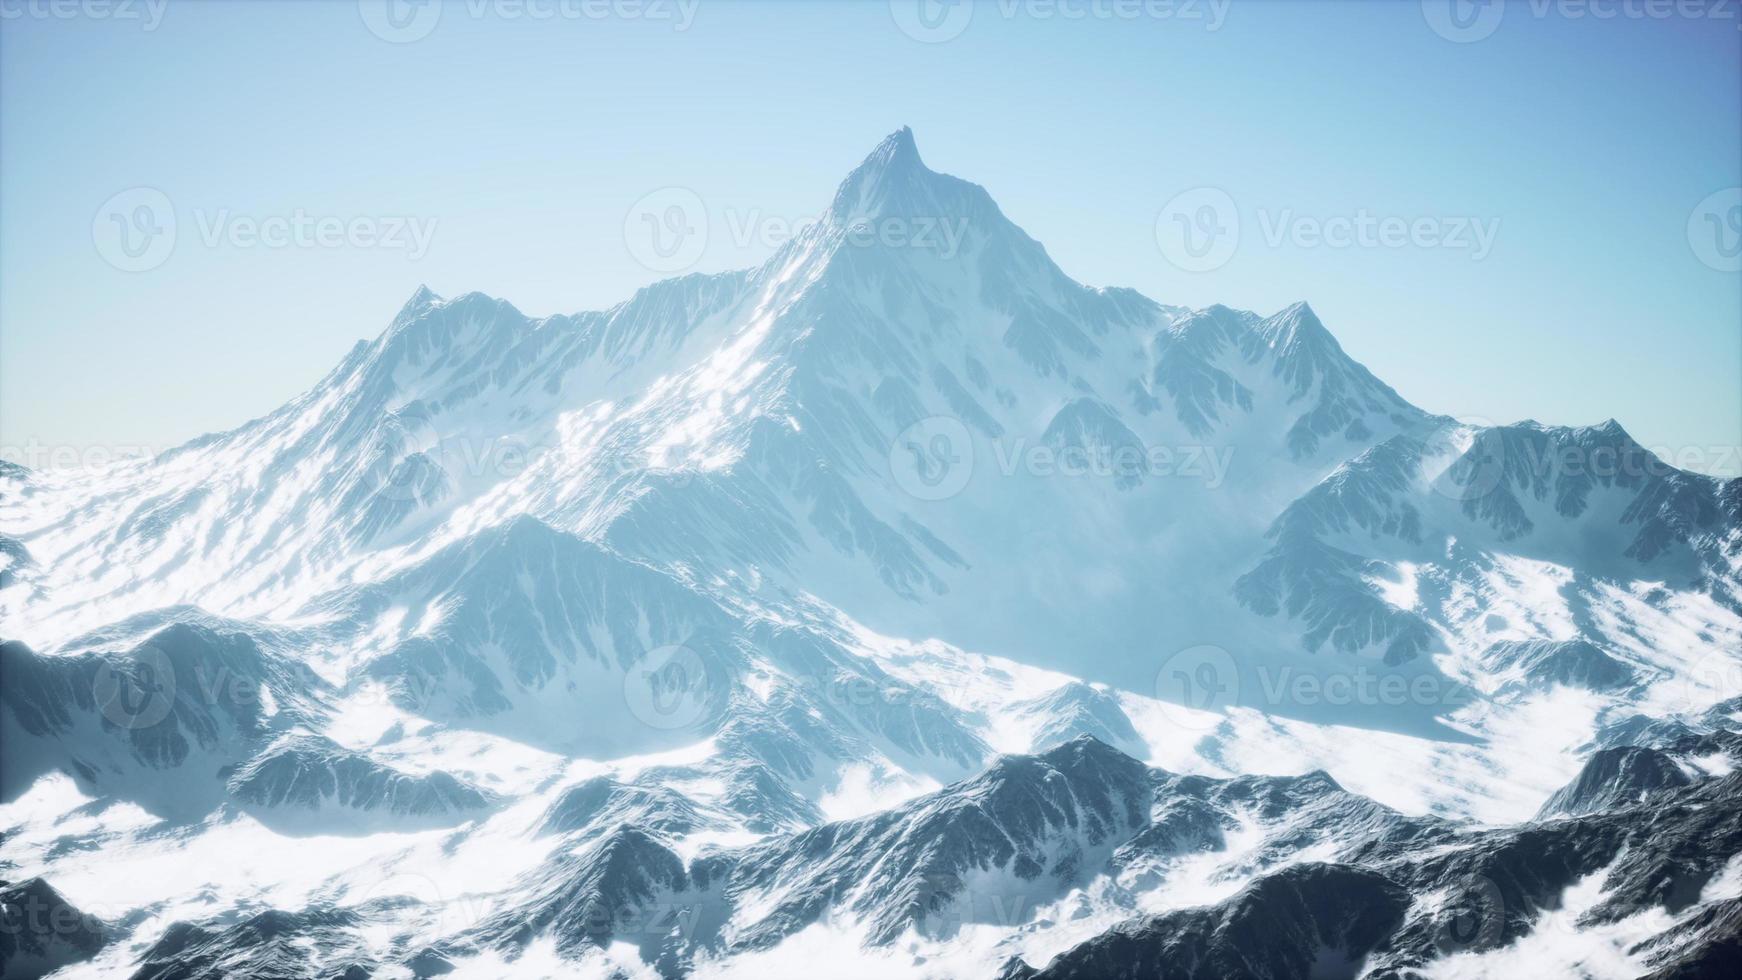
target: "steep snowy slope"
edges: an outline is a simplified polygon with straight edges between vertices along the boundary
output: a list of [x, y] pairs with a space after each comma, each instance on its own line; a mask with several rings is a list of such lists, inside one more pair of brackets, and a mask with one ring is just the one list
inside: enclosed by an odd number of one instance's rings
[[[31, 553], [66, 573], [49, 598], [19, 610], [22, 623], [95, 625], [96, 617], [189, 600], [228, 615], [295, 616], [311, 594], [381, 573], [520, 512], [637, 558], [810, 592], [881, 628], [998, 649], [1141, 689], [1153, 683], [1156, 653], [1214, 640], [1256, 659], [1271, 656], [1266, 634], [1239, 635], [1229, 584], [1259, 552], [1270, 513], [1350, 454], [1424, 418], [1347, 357], [1304, 305], [1265, 320], [1217, 308], [1197, 314], [1074, 283], [977, 186], [927, 170], [906, 130], [891, 136], [844, 182], [826, 216], [756, 271], [662, 283], [609, 313], [529, 320], [498, 300], [415, 295], [381, 339], [361, 346], [310, 393], [268, 417], [88, 483], [69, 477], [48, 502], [8, 495], [9, 518], [29, 530]], [[945, 222], [962, 233], [947, 249], [920, 232]]]
[[[927, 170], [906, 130], [892, 135], [843, 183], [826, 215], [755, 271], [664, 282], [607, 313], [530, 320], [497, 300], [415, 295], [382, 338], [359, 348], [311, 392], [270, 416], [155, 459], [5, 498], [5, 514], [36, 563], [54, 566], [56, 582], [17, 610], [17, 621], [46, 642], [124, 611], [188, 601], [227, 615], [306, 616], [313, 595], [380, 578], [521, 513], [638, 561], [705, 571], [693, 584], [734, 594], [809, 593], [888, 634], [935, 637], [1150, 692], [1170, 655], [1209, 643], [1231, 652], [1249, 689], [1260, 666], [1345, 674], [1376, 653], [1407, 679], [1434, 669], [1423, 658], [1470, 641], [1455, 609], [1411, 609], [1404, 594], [1498, 587], [1489, 565], [1525, 559], [1624, 582], [1658, 581], [1716, 599], [1711, 627], [1734, 632], [1737, 491], [1662, 466], [1618, 431], [1517, 426], [1475, 432], [1420, 413], [1350, 359], [1303, 304], [1266, 319], [1217, 307], [1193, 313], [1074, 283], [974, 185]], [[1404, 706], [1347, 704], [1328, 714], [1374, 712], [1373, 724], [1418, 725]], [[1349, 530], [1409, 546], [1371, 557], [1336, 534]], [[1573, 639], [1547, 624], [1517, 624], [1491, 639]], [[1266, 710], [1326, 715], [1305, 704], [1271, 703]], [[1281, 628], [1245, 613], [1288, 614]]]
[[0, 646], [0, 800], [12, 801], [45, 772], [58, 769], [75, 777], [88, 792], [131, 800], [166, 816], [198, 816], [222, 798], [221, 772], [249, 759], [278, 731], [316, 722], [325, 687], [314, 671], [261, 649], [249, 636], [180, 624], [160, 630], [129, 651], [44, 658], [15, 641]]
[[[0, 472], [0, 873], [99, 916], [53, 955], [89, 960], [65, 976], [500, 975], [800, 975], [818, 955], [864, 964], [877, 976], [1097, 975], [1115, 961], [1174, 972], [1504, 972], [1554, 925], [1603, 948], [1616, 976], [1719, 956], [1738, 890], [1730, 807], [1742, 629], [1742, 484], [1673, 470], [1618, 426], [1468, 425], [1420, 411], [1353, 360], [1304, 302], [1274, 314], [1174, 307], [1073, 281], [977, 185], [929, 170], [905, 129], [886, 138], [842, 183], [824, 215], [755, 269], [659, 282], [607, 312], [530, 318], [492, 297], [413, 295], [386, 330], [277, 412], [160, 455], [88, 472]], [[1507, 892], [1506, 941], [1476, 949], [1436, 946], [1443, 909], [1471, 873]], [[1609, 863], [1658, 877], [1672, 860], [1699, 871], [1661, 895], [1624, 892]]]

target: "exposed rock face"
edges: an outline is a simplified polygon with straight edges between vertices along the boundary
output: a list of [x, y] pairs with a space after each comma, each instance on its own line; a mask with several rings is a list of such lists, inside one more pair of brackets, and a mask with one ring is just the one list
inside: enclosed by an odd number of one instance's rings
[[706, 824], [707, 819], [690, 800], [680, 794], [661, 788], [622, 784], [603, 776], [590, 779], [564, 792], [546, 814], [541, 826], [542, 833], [584, 833], [591, 830], [622, 825], [633, 826], [646, 831], [682, 837]]
[[[542, 940], [571, 958], [630, 948], [661, 976], [687, 977], [701, 960], [771, 949], [808, 927], [845, 916], [870, 924], [863, 941], [874, 951], [921, 937], [946, 940], [979, 923], [1021, 928], [1040, 909], [1084, 887], [1155, 890], [1182, 862], [1242, 847], [1223, 872], [1249, 882], [1229, 897], [1209, 904], [1131, 918], [1041, 964], [1010, 959], [1004, 978], [1367, 976], [1402, 980], [1450, 955], [1492, 953], [1529, 936], [1581, 881], [1599, 882], [1600, 896], [1579, 914], [1578, 928], [1590, 929], [1656, 910], [1674, 924], [1625, 954], [1658, 977], [1698, 976], [1729, 963], [1737, 952], [1738, 906], [1720, 881], [1742, 850], [1742, 774], [1635, 780], [1628, 765], [1599, 756], [1559, 797], [1585, 810], [1511, 828], [1478, 829], [1434, 818], [1407, 817], [1342, 789], [1325, 774], [1220, 779], [1154, 770], [1085, 735], [1038, 756], [1004, 757], [984, 773], [880, 814], [683, 857], [673, 842], [721, 821], [720, 815], [662, 787], [591, 778], [566, 789], [538, 822], [539, 833], [565, 842], [539, 868], [505, 893], [507, 904], [474, 927], [395, 961], [418, 977], [436, 977], [487, 951], [513, 962]], [[239, 924], [174, 926], [147, 954], [138, 980], [338, 975], [377, 970], [361, 939], [380, 906], [263, 913]], [[1615, 759], [1646, 759], [1646, 773], [1681, 772], [1665, 752], [1610, 750]], [[1682, 746], [1700, 754], [1729, 741], [1712, 732]], [[1011, 918], [988, 918], [995, 904]]]
[[341, 747], [325, 737], [303, 734], [284, 737], [239, 770], [229, 779], [228, 788], [235, 799], [261, 808], [300, 811], [336, 810], [362, 816], [373, 814], [391, 817], [390, 825], [406, 826], [422, 822], [457, 822], [484, 814], [497, 801], [491, 796], [440, 771], [411, 775]]
[[[1736, 899], [1703, 899], [1702, 894], [1742, 852], [1742, 774], [1696, 778], [1663, 776], [1679, 770], [1661, 752], [1612, 750], [1611, 758], [1595, 758], [1576, 782], [1556, 796], [1570, 806], [1598, 808], [1543, 823], [1486, 831], [1459, 830], [1443, 823], [1367, 813], [1357, 804], [1331, 806], [1325, 827], [1346, 846], [1335, 865], [1290, 865], [1259, 878], [1238, 895], [1211, 907], [1135, 918], [1038, 966], [1013, 960], [1004, 967], [1006, 978], [1130, 976], [1356, 976], [1403, 977], [1450, 954], [1499, 950], [1529, 935], [1575, 884], [1600, 873], [1601, 897], [1578, 920], [1583, 928], [1618, 921], [1655, 909], [1681, 918], [1673, 929], [1630, 951], [1656, 976], [1700, 976], [1700, 970], [1730, 963], [1738, 948]], [[1187, 847], [1221, 847], [1214, 818], [1173, 807], [1120, 853], [1127, 862], [1146, 847], [1166, 854]], [[1243, 779], [1217, 785], [1210, 798], [1244, 797], [1277, 814], [1265, 799], [1301, 807], [1302, 795], [1272, 781], [1257, 796], [1237, 789]], [[1282, 832], [1266, 845], [1306, 845], [1311, 840]], [[1249, 921], [1269, 922], [1272, 929], [1247, 927]], [[1640, 785], [1653, 789], [1641, 800]]]
[[0, 799], [11, 799], [41, 773], [58, 769], [72, 776], [93, 793], [131, 799], [159, 813], [181, 817], [200, 815], [221, 801], [225, 791], [216, 771], [245, 762], [283, 728], [308, 723], [316, 717], [318, 701], [330, 688], [310, 668], [264, 648], [249, 634], [179, 621], [159, 630], [124, 652], [89, 652], [68, 656], [43, 656], [16, 642], [0, 643], [0, 671], [7, 679], [0, 687], [0, 737]]
[[[828, 825], [748, 849], [733, 864], [728, 893], [780, 895], [773, 908], [733, 940], [737, 946], [765, 947], [809, 924], [831, 909], [844, 907], [866, 918], [874, 942], [889, 942], [908, 929], [955, 925], [951, 906], [971, 875], [996, 875], [1013, 894], [1030, 889], [1050, 895], [1066, 884], [1086, 881], [1120, 843], [1145, 824], [1154, 789], [1147, 768], [1092, 738], [1081, 737], [1038, 757], [1004, 757], [982, 775], [878, 816]], [[777, 887], [777, 883], [797, 881], [796, 887]]]
[[12, 884], [0, 881], [0, 976], [8, 980], [35, 980], [68, 965], [91, 959], [110, 938], [110, 929], [104, 923], [73, 906], [45, 881], [35, 878]]
[[[1422, 412], [1355, 361], [1304, 302], [1272, 314], [1176, 307], [1074, 281], [975, 184], [929, 170], [906, 130], [892, 134], [841, 183], [827, 210], [756, 268], [656, 282], [608, 310], [531, 318], [495, 297], [416, 292], [384, 331], [279, 410], [156, 456], [70, 476], [0, 466], [0, 628], [24, 641], [0, 644], [0, 875], [51, 880], [83, 901], [95, 880], [127, 876], [86, 973], [153, 978], [700, 974], [799, 959], [866, 958], [891, 973], [1010, 972], [1407, 978], [1482, 963], [1553, 925], [1636, 973], [1716, 970], [1734, 956], [1740, 724], [1731, 670], [1742, 643], [1742, 484], [1666, 467], [1617, 426], [1472, 425]], [[439, 887], [372, 897], [412, 868]], [[87, 956], [98, 923], [56, 951]]]
[[682, 859], [656, 837], [626, 825], [574, 851], [565, 853], [525, 884], [531, 897], [481, 924], [470, 939], [482, 944], [517, 950], [541, 935], [554, 938], [559, 949], [573, 954], [623, 941], [637, 946], [648, 963], [661, 960], [667, 940], [675, 936], [687, 942], [692, 935], [694, 907], [706, 900], [706, 874], [692, 875]]
[[262, 978], [337, 975], [363, 968], [358, 961], [367, 959], [351, 929], [360, 923], [355, 913], [311, 910], [295, 913], [269, 909], [225, 928], [208, 928], [184, 922], [174, 924], [145, 952], [140, 969], [132, 975], [132, 980], [223, 980], [235, 977]]
[[1343, 866], [1308, 864], [1294, 866], [1258, 880], [1220, 905], [1135, 919], [1065, 953], [1037, 972], [1012, 964], [1003, 976], [1016, 980], [1141, 980], [1158, 977], [1210, 980], [1218, 978], [1305, 977], [1357, 977], [1367, 956], [1391, 937], [1404, 920], [1411, 898], [1403, 888], [1378, 873]]
[[1558, 684], [1598, 691], [1622, 689], [1638, 679], [1638, 674], [1632, 667], [1585, 640], [1558, 641], [1533, 640], [1529, 641], [1503, 641], [1490, 646], [1484, 655], [1496, 671], [1516, 671], [1519, 676], [1510, 682], [1513, 687], [1524, 690], [1539, 690], [1544, 686]]
[[1539, 817], [1576, 816], [1638, 805], [1658, 791], [1690, 785], [1694, 781], [1668, 753], [1654, 749], [1630, 747], [1602, 749], [1594, 754], [1581, 771], [1577, 779], [1550, 798], [1539, 812]]

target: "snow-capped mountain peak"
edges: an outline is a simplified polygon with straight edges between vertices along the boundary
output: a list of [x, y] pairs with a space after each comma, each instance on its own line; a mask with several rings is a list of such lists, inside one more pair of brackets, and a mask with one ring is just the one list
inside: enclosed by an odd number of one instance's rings
[[[564, 972], [750, 970], [810, 942], [965, 971], [1090, 977], [1135, 946], [1155, 965], [1294, 973], [1332, 947], [1402, 972], [1444, 959], [1436, 910], [1489, 868], [1521, 910], [1499, 932], [1515, 940], [1564, 892], [1626, 855], [1655, 877], [1680, 838], [1729, 839], [1735, 709], [1722, 669], [1742, 646], [1742, 486], [1667, 467], [1618, 426], [1468, 425], [1421, 411], [1359, 364], [1305, 302], [1268, 316], [1215, 305], [1195, 311], [1073, 281], [975, 184], [927, 169], [905, 127], [843, 180], [827, 215], [756, 268], [656, 282], [609, 309], [533, 319], [496, 297], [417, 290], [381, 333], [276, 412], [149, 459], [78, 474], [0, 469], [0, 607], [11, 640], [2, 646], [0, 856], [34, 881], [27, 894], [75, 908], [111, 898], [80, 860], [87, 838], [113, 850], [122, 878], [155, 883], [165, 865], [206, 867], [173, 896], [140, 885], [115, 897], [123, 944], [95, 925], [75, 945], [97, 971], [189, 976], [263, 972], [507, 975], [548, 954]], [[1735, 887], [1706, 861], [1671, 897], [1604, 898], [1696, 952]], [[439, 868], [466, 867], [467, 895], [378, 898], [382, 868]], [[1273, 956], [1241, 961], [1267, 917], [1290, 924]], [[266, 840], [233, 868], [200, 848]], [[1517, 838], [1493, 825], [1538, 817], [1552, 829]], [[1645, 797], [1689, 804], [1648, 816]]]

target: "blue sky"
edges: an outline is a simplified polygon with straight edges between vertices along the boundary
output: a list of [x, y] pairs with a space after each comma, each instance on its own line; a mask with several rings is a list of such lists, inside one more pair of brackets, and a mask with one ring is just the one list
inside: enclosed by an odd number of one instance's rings
[[[650, 190], [689, 187], [708, 209], [710, 233], [695, 270], [754, 264], [785, 227], [819, 213], [842, 176], [888, 131], [911, 124], [928, 165], [978, 182], [1079, 281], [1135, 287], [1161, 302], [1273, 310], [1306, 298], [1349, 351], [1418, 405], [1452, 415], [1584, 425], [1615, 416], [1642, 442], [1688, 453], [1683, 463], [1734, 474], [1742, 431], [1742, 275], [1730, 270], [1742, 227], [1742, 198], [1720, 194], [1742, 183], [1742, 33], [1733, 4], [1696, 17], [1644, 18], [1639, 2], [1514, 3], [1468, 44], [1443, 37], [1420, 2], [986, 3], [961, 20], [916, 21], [901, 3], [655, 2], [635, 17], [602, 17], [579, 0], [473, 0], [401, 22], [424, 37], [396, 44], [369, 30], [378, 10], [351, 1], [76, 4], [62, 17], [43, 0], [0, 0], [0, 418], [0, 444], [162, 448], [265, 412], [314, 382], [358, 339], [375, 336], [421, 282], [445, 295], [484, 290], [536, 315], [610, 306], [657, 277], [625, 244], [624, 217]], [[1158, 215], [1206, 187], [1227, 196], [1240, 223], [1236, 247], [1215, 269], [1188, 272], [1158, 240]], [[119, 258], [104, 207], [138, 208], [138, 187], [162, 194], [177, 222], [172, 252]], [[297, 215], [370, 231], [400, 248], [355, 237], [266, 248], [247, 229]], [[1328, 246], [1314, 237], [1361, 217], [1425, 231], [1402, 242]], [[955, 35], [929, 44], [902, 31], [904, 22]]]

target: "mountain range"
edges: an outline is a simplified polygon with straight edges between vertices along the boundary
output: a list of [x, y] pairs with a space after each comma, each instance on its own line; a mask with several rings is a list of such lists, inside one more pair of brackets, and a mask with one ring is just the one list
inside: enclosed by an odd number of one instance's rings
[[[1305, 302], [1272, 314], [1176, 307], [1075, 282], [976, 185], [926, 168], [907, 129], [889, 135], [842, 183], [825, 213], [754, 269], [660, 281], [608, 311], [533, 318], [496, 298], [417, 291], [380, 334], [279, 410], [156, 456], [80, 472], [0, 468], [0, 865], [4, 977], [799, 976], [1084, 977], [1714, 976], [1742, 963], [1742, 482], [1675, 470], [1619, 426], [1476, 425], [1422, 411], [1353, 360]], [[942, 224], [959, 236], [883, 235], [878, 229]]]

